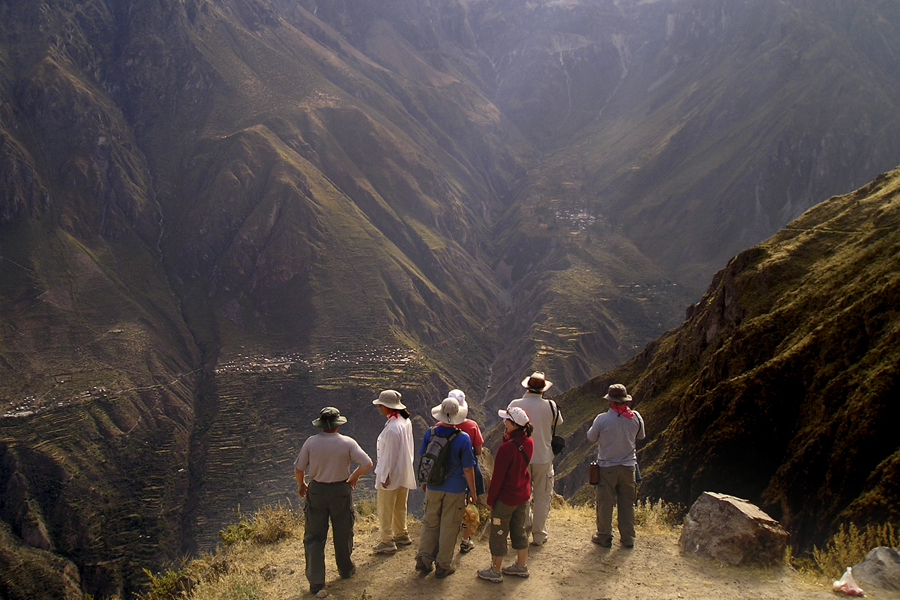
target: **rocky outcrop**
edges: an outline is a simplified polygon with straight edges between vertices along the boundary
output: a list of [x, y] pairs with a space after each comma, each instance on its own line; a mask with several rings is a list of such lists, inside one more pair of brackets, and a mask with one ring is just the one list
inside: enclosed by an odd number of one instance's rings
[[745, 500], [722, 494], [707, 492], [699, 497], [688, 512], [679, 540], [679, 545], [685, 553], [714, 559], [733, 566], [754, 565], [771, 565], [783, 563], [789, 535], [779, 523]]
[[873, 549], [868, 553], [863, 561], [852, 567], [852, 572], [855, 579], [864, 590], [880, 589], [889, 592], [900, 592], [900, 550], [882, 546]]
[[0, 225], [12, 221], [22, 213], [38, 216], [49, 207], [49, 195], [24, 148], [15, 141], [6, 131], [0, 130]]
[[12, 533], [4, 523], [0, 522], [0, 589], [9, 599], [32, 599], [51, 598], [63, 600], [83, 600], [84, 594], [81, 588], [81, 578], [78, 569], [74, 563], [50, 552], [23, 545], [16, 535]]

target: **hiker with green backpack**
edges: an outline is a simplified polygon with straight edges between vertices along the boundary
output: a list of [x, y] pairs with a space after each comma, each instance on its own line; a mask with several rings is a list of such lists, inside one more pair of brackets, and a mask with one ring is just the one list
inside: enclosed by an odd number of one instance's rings
[[467, 503], [476, 503], [474, 472], [476, 461], [469, 436], [458, 427], [467, 417], [467, 407], [461, 407], [455, 398], [446, 398], [440, 405], [432, 408], [432, 416], [438, 423], [426, 431], [419, 453], [420, 457], [417, 477], [425, 492], [423, 521], [419, 547], [416, 557], [416, 570], [425, 575], [435, 568], [435, 577], [444, 578], [456, 571], [452, 563], [457, 538]]

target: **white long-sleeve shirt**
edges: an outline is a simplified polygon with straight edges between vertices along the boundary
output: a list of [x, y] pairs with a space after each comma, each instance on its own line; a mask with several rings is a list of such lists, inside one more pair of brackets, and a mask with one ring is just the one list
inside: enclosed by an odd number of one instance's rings
[[[413, 463], [414, 457], [414, 448], [412, 426], [411, 421], [401, 416], [387, 418], [385, 425], [377, 440], [377, 464], [375, 468], [376, 489], [393, 490], [401, 486], [410, 489], [417, 488]], [[390, 476], [390, 484], [385, 486], [384, 481]]]

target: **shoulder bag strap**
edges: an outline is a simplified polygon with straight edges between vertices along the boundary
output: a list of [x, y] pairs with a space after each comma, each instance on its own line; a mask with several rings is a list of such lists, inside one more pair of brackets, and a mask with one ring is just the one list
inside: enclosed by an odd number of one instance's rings
[[526, 465], [531, 462], [525, 451], [523, 446], [516, 440], [510, 440], [515, 443], [523, 456], [526, 462]]
[[555, 435], [556, 428], [558, 419], [558, 411], [553, 400], [549, 400], [551, 408], [551, 412], [553, 416], [552, 431], [552, 435], [556, 436]]

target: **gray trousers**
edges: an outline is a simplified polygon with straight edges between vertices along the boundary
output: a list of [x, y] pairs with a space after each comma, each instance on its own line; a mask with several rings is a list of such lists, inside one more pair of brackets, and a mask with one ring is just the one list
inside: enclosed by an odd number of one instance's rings
[[596, 519], [597, 531], [602, 541], [612, 541], [612, 514], [614, 505], [618, 507], [618, 528], [622, 544], [634, 544], [635, 538], [635, 522], [634, 503], [636, 491], [635, 471], [633, 466], [600, 467], [600, 479], [597, 487], [596, 502]]
[[348, 482], [322, 483], [311, 481], [307, 490], [305, 510], [305, 529], [304, 540], [306, 568], [305, 572], [310, 585], [325, 585], [325, 548], [330, 518], [337, 566], [341, 574], [348, 574], [354, 565], [351, 559], [353, 544], [353, 530], [355, 519], [351, 488]]

